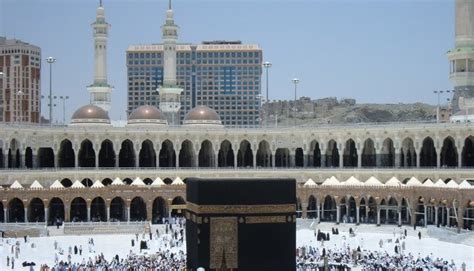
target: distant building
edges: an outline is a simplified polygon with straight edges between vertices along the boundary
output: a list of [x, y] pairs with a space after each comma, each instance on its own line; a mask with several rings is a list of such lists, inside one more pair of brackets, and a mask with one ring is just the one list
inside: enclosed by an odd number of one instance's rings
[[19, 123], [40, 123], [40, 107], [41, 93], [40, 89], [41, 55], [41, 48], [21, 41], [16, 39], [8, 39], [5, 37], [0, 37], [0, 71], [3, 75], [0, 75], [0, 122]]
[[[218, 41], [219, 42], [204, 42], [198, 45], [186, 44], [180, 44], [176, 45], [177, 55], [177, 86], [184, 90], [181, 97], [181, 108], [180, 115], [181, 121], [187, 112], [197, 105], [205, 105], [217, 111], [221, 118], [224, 125], [249, 126], [255, 126], [259, 124], [260, 101], [259, 96], [261, 89], [262, 57], [262, 49], [257, 45]], [[128, 115], [137, 107], [147, 104], [157, 106], [159, 105], [159, 96], [156, 91], [163, 82], [163, 44], [155, 45], [131, 45], [127, 51], [128, 87]]]

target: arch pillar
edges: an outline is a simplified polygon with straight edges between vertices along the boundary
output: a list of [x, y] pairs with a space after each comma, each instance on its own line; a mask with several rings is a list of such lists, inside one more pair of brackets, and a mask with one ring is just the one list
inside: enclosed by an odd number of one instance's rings
[[303, 168], [309, 167], [308, 166], [309, 156], [306, 150], [303, 150]]
[[343, 168], [344, 167], [343, 162], [344, 162], [343, 158], [345, 157], [343, 157], [344, 151], [342, 149], [338, 148], [339, 160], [339, 168]]
[[181, 144], [177, 143], [172, 143], [174, 144], [175, 158], [175, 163], [177, 170], [179, 167], [179, 155], [181, 148]]
[[158, 168], [159, 168], [159, 159], [160, 161], [159, 157], [160, 149], [157, 149], [154, 145], [154, 149], [153, 147], [155, 154], [155, 167]]
[[435, 148], [436, 154], [436, 167], [439, 168], [441, 167], [441, 152], [439, 148]]
[[401, 153], [399, 148], [395, 148], [394, 159], [394, 164], [395, 168], [399, 168], [400, 166], [400, 159]]
[[53, 148], [54, 164], [54, 168], [59, 168], [59, 151], [55, 148]]
[[421, 152], [421, 148], [417, 148], [419, 149], [416, 149], [416, 168], [420, 168]]
[[464, 147], [460, 148], [458, 148], [458, 158], [457, 156], [458, 162], [458, 166], [456, 167], [461, 168], [462, 166], [462, 152]]
[[337, 203], [336, 208], [336, 224], [339, 224], [340, 222], [340, 203]]
[[49, 213], [48, 203], [49, 202], [45, 201], [44, 206], [45, 206], [44, 209], [44, 216], [45, 216], [44, 220], [46, 225], [48, 225]]
[[[34, 169], [38, 167], [37, 158], [37, 152], [38, 152], [37, 148], [33, 148], [32, 146], [31, 150], [32, 148], [32, 168]], [[5, 162], [4, 165], [6, 165]]]
[[357, 164], [357, 168], [362, 168], [362, 151], [360, 151], [356, 146], [357, 156], [357, 160], [358, 158]]
[[[320, 154], [321, 152], [320, 159], [320, 166], [321, 168], [326, 167], [326, 148], [324, 148], [320, 147]], [[313, 162], [314, 160], [314, 155], [313, 157]], [[312, 163], [311, 165], [313, 165]]]
[[253, 153], [253, 168], [255, 169], [257, 166], [257, 157], [258, 147], [256, 152], [255, 150]]
[[70, 209], [68, 200], [63, 202], [64, 206], [64, 221], [66, 222], [70, 222]]
[[27, 224], [28, 220], [28, 206], [27, 208], [25, 204], [24, 211], [24, 220]]
[[8, 210], [5, 206], [3, 210], [4, 214], [4, 223], [7, 223], [9, 221], [8, 214]]
[[144, 201], [146, 201], [146, 220], [151, 222], [153, 217], [153, 201], [151, 200], [146, 200], [144, 198]]
[[436, 205], [434, 205], [435, 215], [434, 213], [435, 218], [434, 216], [435, 221], [435, 225], [438, 226], [438, 206]]
[[119, 168], [120, 155], [120, 151], [121, 145], [119, 142], [114, 142], [113, 145], [115, 156], [115, 163], [114, 167], [117, 168]]
[[310, 203], [306, 202], [301, 202], [302, 210], [302, 218], [307, 218], [307, 214], [308, 204]]

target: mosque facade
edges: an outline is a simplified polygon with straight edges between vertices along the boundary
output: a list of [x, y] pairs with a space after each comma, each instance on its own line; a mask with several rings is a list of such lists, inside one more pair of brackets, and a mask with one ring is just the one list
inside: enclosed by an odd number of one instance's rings
[[[1, 205], [0, 220], [4, 223], [54, 223], [57, 219], [68, 222], [89, 221], [148, 221], [159, 223], [163, 217], [181, 215], [186, 205], [185, 196], [186, 179], [190, 177], [257, 177], [261, 178], [288, 177], [297, 179], [298, 216], [327, 221], [355, 223], [439, 225], [472, 228], [474, 219], [474, 126], [470, 123], [419, 123], [328, 125], [309, 127], [249, 128], [226, 128], [215, 110], [205, 106], [196, 106], [185, 115], [182, 126], [170, 125], [169, 113], [175, 111], [172, 107], [162, 110], [150, 105], [143, 105], [131, 112], [126, 126], [120, 127], [113, 126], [106, 110], [111, 108], [92, 103], [75, 110], [69, 126], [0, 125], [0, 195]], [[164, 88], [171, 88], [170, 95], [176, 95], [174, 77], [166, 73], [169, 77]], [[170, 21], [170, 29], [164, 28], [164, 32], [176, 30]], [[172, 12], [167, 11], [168, 21], [172, 20]], [[168, 57], [176, 57], [175, 53], [169, 52]], [[175, 43], [170, 42], [170, 51]]]

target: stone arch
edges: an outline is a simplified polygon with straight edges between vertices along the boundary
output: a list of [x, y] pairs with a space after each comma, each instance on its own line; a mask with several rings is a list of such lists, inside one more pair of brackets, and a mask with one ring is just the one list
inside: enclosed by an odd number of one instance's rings
[[119, 154], [119, 167], [124, 168], [131, 168], [135, 167], [136, 156], [135, 153], [134, 146], [132, 141], [128, 139], [127, 139], [122, 142], [121, 147]]
[[53, 197], [49, 202], [49, 204], [48, 211], [49, 209], [48, 220], [48, 225], [54, 225], [52, 224], [60, 225], [65, 219], [65, 210], [63, 200], [57, 197]]
[[151, 185], [153, 182], [154, 181], [150, 178], [146, 178], [142, 181], [146, 184], [144, 185]]
[[416, 167], [417, 155], [414, 145], [414, 140], [408, 137], [403, 140], [400, 155], [400, 167], [410, 168], [411, 167]]
[[147, 217], [146, 204], [143, 198], [141, 197], [137, 197], [133, 198], [130, 204], [130, 221], [143, 221], [147, 220]]
[[173, 143], [169, 140], [165, 140], [162, 144], [161, 149], [159, 155], [159, 166], [164, 168], [175, 167], [176, 167], [176, 157], [175, 150], [173, 146]]
[[356, 221], [356, 204], [355, 200], [353, 196], [346, 196], [348, 197], [344, 197], [341, 199], [340, 212], [340, 216], [341, 214], [340, 220], [344, 223], [355, 223]]
[[7, 158], [8, 164], [8, 168], [20, 168], [21, 166], [21, 161], [20, 144], [14, 137], [10, 142], [8, 152], [8, 160]]
[[185, 200], [180, 196], [176, 196], [178, 197], [173, 198], [172, 203], [172, 207], [171, 216], [175, 217], [178, 216], [183, 216], [182, 210], [179, 208], [176, 207], [178, 206], [182, 206], [186, 204]]
[[199, 153], [199, 167], [214, 167], [215, 165], [215, 159], [214, 152], [212, 144], [209, 140], [205, 140], [201, 143], [201, 147]]
[[[269, 143], [265, 140], [263, 140], [258, 144], [258, 148], [256, 156], [256, 163], [257, 167], [272, 167], [272, 154]], [[286, 148], [288, 158], [289, 160], [289, 152]], [[278, 157], [278, 155], [276, 155], [276, 160]], [[277, 154], [279, 149], [278, 150], [277, 148]], [[283, 157], [280, 158], [283, 159]]]
[[423, 140], [422, 145], [422, 147], [420, 153], [420, 167], [436, 167], [437, 165], [437, 155], [433, 139], [431, 137], [427, 137]]
[[253, 167], [253, 150], [252, 150], [250, 142], [246, 140], [244, 140], [240, 142], [240, 144], [238, 152], [238, 167], [242, 167], [245, 168], [249, 167]]
[[45, 207], [43, 202], [40, 198], [34, 197], [30, 202], [28, 208], [28, 222], [44, 222], [45, 220]]
[[312, 195], [310, 195], [310, 197], [308, 199], [307, 216], [307, 218], [315, 218], [318, 216], [317, 209], [317, 202], [316, 198]]
[[55, 166], [54, 162], [55, 158], [54, 156], [54, 152], [52, 148], [40, 148], [39, 147], [37, 156], [38, 162], [38, 167], [41, 168], [52, 168]]
[[170, 184], [174, 181], [170, 178], [167, 178], [163, 179], [163, 182], [167, 185], [172, 185]]
[[442, 149], [441, 148], [440, 165], [442, 167], [457, 167], [458, 165], [458, 153], [457, 148], [455, 144], [455, 140], [451, 137], [449, 136], [444, 139]]
[[61, 141], [59, 150], [57, 156], [58, 154], [58, 167], [63, 168], [74, 168], [75, 166], [75, 154], [71, 141], [67, 139], [63, 139], [65, 140]]
[[346, 141], [345, 146], [343, 153], [343, 166], [346, 167], [357, 167], [358, 165], [358, 157], [356, 145], [354, 140], [350, 138]]
[[232, 148], [232, 145], [229, 140], [225, 140], [221, 142], [221, 143], [218, 155], [218, 167], [223, 167], [225, 168], [230, 167], [234, 167], [234, 152]]
[[87, 139], [86, 139], [81, 142], [81, 143], [78, 156], [79, 163], [79, 167], [87, 167], [85, 168], [95, 167], [95, 159], [96, 155], [91, 141]]
[[321, 152], [319, 144], [319, 142], [315, 140], [312, 140], [310, 144], [310, 148], [308, 156], [309, 160], [309, 165], [312, 167], [321, 167]]
[[96, 197], [91, 201], [90, 214], [90, 220], [94, 222], [107, 221], [106, 209], [106, 205], [104, 199], [101, 197]]
[[280, 168], [286, 168], [290, 167], [290, 153], [288, 149], [289, 148], [277, 148], [275, 154], [275, 167]]
[[323, 199], [321, 206], [321, 221], [336, 221], [337, 207], [336, 201], [335, 201], [334, 197], [330, 195], [326, 195]]
[[[304, 152], [302, 148], [296, 148], [295, 153], [295, 158], [294, 156], [295, 163], [295, 167], [300, 168], [305, 167], [304, 160], [305, 162]], [[291, 161], [290, 164], [291, 166]]]
[[102, 180], [102, 184], [105, 186], [107, 186], [111, 185], [113, 181], [111, 180], [113, 179], [107, 178], [106, 178]]
[[66, 188], [71, 187], [73, 183], [72, 182], [70, 179], [66, 178], [63, 179], [59, 182]]
[[88, 221], [87, 214], [87, 205], [86, 200], [81, 197], [76, 197], [71, 201], [70, 208], [70, 217], [72, 222], [84, 222]]
[[93, 181], [92, 180], [88, 178], [84, 178], [81, 182], [85, 187], [91, 187], [93, 185]]
[[[24, 154], [25, 160], [25, 167], [28, 168], [33, 168], [33, 152], [31, 147], [27, 147], [25, 150], [25, 156]], [[2, 156], [0, 156], [0, 157], [4, 157]]]
[[156, 167], [156, 152], [155, 152], [153, 143], [149, 140], [148, 139], [144, 141], [143, 141], [141, 145], [141, 148], [139, 154], [139, 167], [150, 168]]
[[191, 141], [186, 139], [181, 144], [181, 148], [179, 154], [179, 164], [180, 168], [190, 168], [195, 166], [195, 153], [194, 149], [193, 144]]
[[23, 202], [18, 198], [14, 198], [9, 201], [8, 206], [8, 222], [25, 222], [25, 210]]
[[362, 161], [361, 162], [361, 166], [367, 168], [376, 167], [376, 153], [374, 141], [370, 138], [367, 138], [364, 143], [361, 157]]
[[390, 138], [386, 138], [383, 142], [380, 154], [378, 154], [380, 157], [380, 165], [377, 166], [379, 167], [394, 167], [395, 165], [395, 150], [393, 140]]
[[126, 206], [124, 200], [120, 197], [116, 197], [111, 200], [110, 205], [110, 221], [114, 222], [117, 221], [127, 221], [125, 209]]
[[339, 156], [339, 152], [336, 141], [331, 139], [327, 144], [325, 164], [326, 167], [337, 167], [341, 166], [339, 164], [340, 159]]
[[106, 138], [103, 142], [102, 140], [101, 147], [99, 153], [99, 167], [104, 167], [111, 168], [115, 167], [116, 163], [116, 156], [113, 144], [111, 140], [107, 139]]
[[474, 136], [470, 136], [466, 138], [464, 142], [464, 146], [462, 152], [462, 166], [465, 167], [474, 167]]
[[160, 224], [164, 221], [162, 219], [167, 217], [168, 215], [166, 203], [166, 200], [161, 197], [158, 197], [154, 199], [152, 209], [152, 223], [155, 224]]

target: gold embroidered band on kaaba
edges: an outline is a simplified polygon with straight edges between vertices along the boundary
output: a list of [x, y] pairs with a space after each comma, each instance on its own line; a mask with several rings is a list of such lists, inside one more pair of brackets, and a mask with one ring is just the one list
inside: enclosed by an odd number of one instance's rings
[[292, 213], [296, 212], [296, 204], [284, 204], [262, 205], [199, 205], [192, 203], [188, 202], [186, 209], [197, 214], [251, 214], [268, 213], [266, 214], [275, 213]]

